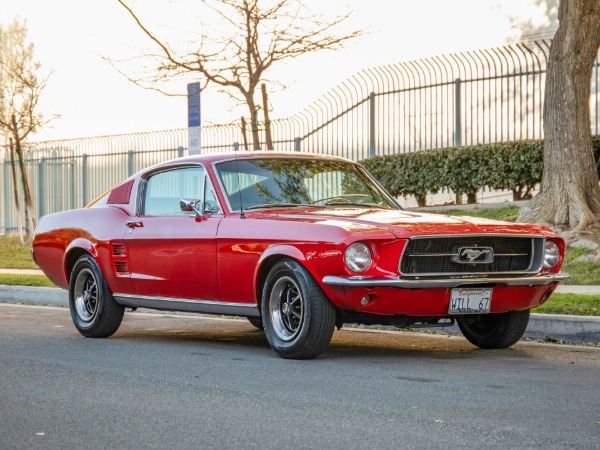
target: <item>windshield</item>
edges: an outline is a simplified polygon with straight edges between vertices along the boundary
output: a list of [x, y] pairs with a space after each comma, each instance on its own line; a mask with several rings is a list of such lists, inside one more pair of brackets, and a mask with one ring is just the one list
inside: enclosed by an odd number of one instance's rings
[[264, 159], [242, 159], [219, 163], [216, 168], [233, 211], [273, 207], [291, 207], [299, 205], [306, 205], [326, 207], [372, 207], [397, 209], [398, 207], [389, 196], [370, 179], [361, 166], [348, 162], [316, 159], [276, 158], [266, 158]]

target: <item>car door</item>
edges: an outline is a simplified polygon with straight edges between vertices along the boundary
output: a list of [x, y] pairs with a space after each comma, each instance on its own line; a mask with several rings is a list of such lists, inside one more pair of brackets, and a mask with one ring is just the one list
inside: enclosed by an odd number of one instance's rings
[[[186, 299], [219, 300], [218, 279], [216, 264], [216, 237], [218, 225], [223, 216], [204, 168], [198, 165], [171, 168], [152, 173], [142, 178], [136, 216], [130, 218], [127, 224], [129, 228], [125, 238], [130, 255], [131, 278], [138, 296]], [[183, 211], [180, 205], [180, 200], [198, 200], [205, 197], [205, 211], [201, 218], [192, 211]]]

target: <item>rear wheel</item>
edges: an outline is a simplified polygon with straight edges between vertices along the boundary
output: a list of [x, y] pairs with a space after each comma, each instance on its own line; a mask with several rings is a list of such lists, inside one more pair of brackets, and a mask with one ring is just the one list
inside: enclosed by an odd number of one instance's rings
[[270, 345], [280, 357], [294, 359], [307, 359], [314, 358], [321, 354], [329, 344], [334, 330], [336, 319], [336, 312], [334, 307], [316, 282], [301, 264], [292, 260], [282, 260], [274, 265], [266, 279], [262, 295], [262, 316], [264, 320], [265, 334]]
[[71, 273], [69, 293], [69, 306], [73, 322], [80, 333], [85, 337], [102, 338], [110, 336], [116, 332], [120, 325], [124, 314], [124, 308], [115, 301], [100, 268], [94, 258], [90, 255], [83, 255], [76, 262]]
[[456, 319], [461, 331], [468, 341], [481, 348], [488, 349], [498, 349], [510, 347], [518, 341], [523, 335], [527, 327], [530, 315], [530, 310], [497, 314], [492, 314], [465, 316]]

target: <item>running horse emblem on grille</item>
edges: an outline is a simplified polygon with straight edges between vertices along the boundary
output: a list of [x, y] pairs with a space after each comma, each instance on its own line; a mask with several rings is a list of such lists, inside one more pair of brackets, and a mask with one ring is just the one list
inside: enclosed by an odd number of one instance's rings
[[458, 252], [457, 258], [458, 262], [463, 263], [490, 263], [493, 261], [494, 257], [493, 249], [489, 247], [484, 247], [482, 248], [460, 248]]

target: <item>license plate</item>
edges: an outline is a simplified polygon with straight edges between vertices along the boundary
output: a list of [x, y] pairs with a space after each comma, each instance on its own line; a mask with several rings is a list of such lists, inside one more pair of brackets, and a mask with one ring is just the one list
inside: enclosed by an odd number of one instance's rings
[[452, 315], [473, 314], [485, 314], [490, 313], [491, 306], [492, 288], [454, 288], [451, 290], [451, 294], [448, 313]]

